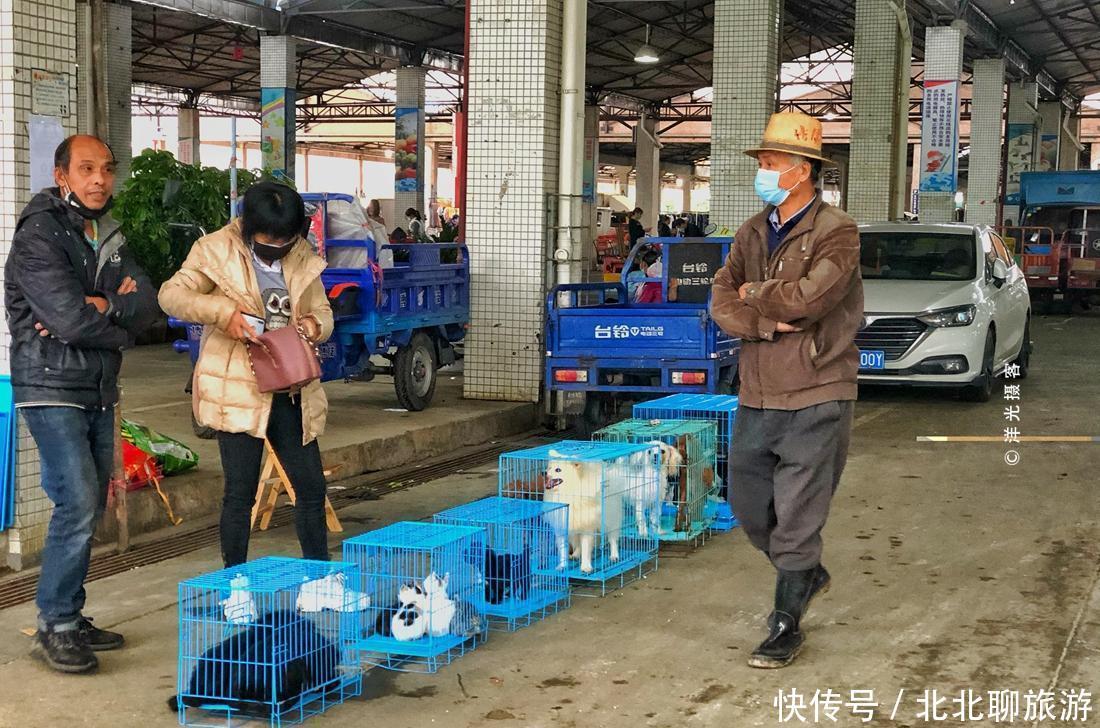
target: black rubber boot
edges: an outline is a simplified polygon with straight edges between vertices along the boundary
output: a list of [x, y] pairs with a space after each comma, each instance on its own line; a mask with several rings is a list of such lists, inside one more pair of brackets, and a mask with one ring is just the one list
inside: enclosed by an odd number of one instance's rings
[[769, 635], [753, 653], [748, 662], [749, 666], [764, 669], [782, 668], [790, 664], [801, 650], [804, 640], [799, 625], [812, 589], [817, 572], [816, 568], [799, 571], [778, 570], [775, 598], [775, 609], [769, 620]]
[[823, 565], [819, 564], [814, 570], [814, 576], [810, 591], [805, 605], [803, 609], [803, 617], [814, 599], [818, 594], [822, 594], [828, 591], [831, 585], [831, 576]]
[[[806, 606], [802, 607], [802, 619], [806, 619], [806, 612], [810, 611], [810, 605], [818, 594], [825, 594], [833, 584], [832, 578], [822, 565], [818, 564], [814, 571], [814, 582], [810, 589], [810, 596], [806, 597]], [[775, 618], [775, 612], [771, 612], [768, 616], [768, 629], [771, 629]]]
[[82, 617], [78, 624], [78, 630], [84, 640], [93, 651], [108, 651], [121, 648], [124, 644], [124, 637], [120, 634], [97, 628], [92, 623], [92, 618]]
[[44, 631], [40, 629], [36, 634], [32, 654], [53, 669], [65, 673], [85, 673], [95, 670], [98, 666], [98, 660], [77, 629], [71, 629], [59, 632], [51, 630]]

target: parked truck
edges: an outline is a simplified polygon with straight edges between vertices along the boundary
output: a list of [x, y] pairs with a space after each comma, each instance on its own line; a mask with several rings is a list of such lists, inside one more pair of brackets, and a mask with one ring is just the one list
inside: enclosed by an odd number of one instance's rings
[[1100, 170], [1029, 172], [1021, 175], [1020, 225], [1003, 227], [1003, 235], [1014, 248], [1027, 279], [1032, 298], [1041, 302], [1063, 301], [1070, 309], [1076, 304], [1087, 306], [1100, 292]]

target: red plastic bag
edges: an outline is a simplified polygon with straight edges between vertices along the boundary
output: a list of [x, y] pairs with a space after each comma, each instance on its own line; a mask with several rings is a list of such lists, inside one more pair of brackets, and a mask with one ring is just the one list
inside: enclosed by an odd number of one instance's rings
[[162, 475], [154, 457], [144, 452], [126, 440], [122, 440], [123, 464], [126, 481], [126, 491], [133, 491], [147, 486], [155, 479], [160, 479]]

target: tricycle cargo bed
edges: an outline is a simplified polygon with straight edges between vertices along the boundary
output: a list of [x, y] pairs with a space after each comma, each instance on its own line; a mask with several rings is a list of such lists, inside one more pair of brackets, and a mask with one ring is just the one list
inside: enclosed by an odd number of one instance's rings
[[554, 343], [553, 355], [567, 357], [632, 358], [708, 358], [710, 354], [708, 325], [709, 317], [705, 310], [693, 309], [677, 310], [665, 307], [657, 317], [652, 309], [641, 309], [618, 305], [596, 308], [560, 309], [554, 321], [555, 330], [550, 338]]

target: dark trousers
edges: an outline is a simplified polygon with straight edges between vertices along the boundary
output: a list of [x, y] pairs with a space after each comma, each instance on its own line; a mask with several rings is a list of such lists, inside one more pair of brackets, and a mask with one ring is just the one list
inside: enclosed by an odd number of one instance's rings
[[[296, 493], [295, 524], [304, 559], [329, 560], [325, 511], [326, 484], [317, 440], [302, 446], [302, 413], [299, 399], [292, 400], [288, 394], [275, 394], [266, 435], [287, 474]], [[255, 502], [265, 442], [248, 434], [218, 432], [218, 440], [225, 482], [220, 528], [222, 555], [226, 567], [246, 562], [251, 529], [251, 511]]]
[[105, 508], [108, 485], [113, 464], [115, 437], [115, 413], [113, 409], [86, 410], [69, 406], [34, 406], [20, 409], [39, 452], [42, 487], [54, 505], [42, 555], [42, 565], [37, 591], [38, 625], [40, 629], [66, 630], [75, 628], [86, 601], [84, 583], [89, 565], [91, 546], [96, 525]]
[[854, 410], [854, 401], [832, 401], [799, 410], [767, 410], [742, 407], [738, 410], [729, 463], [731, 500], [733, 509], [751, 543], [768, 556], [776, 568], [793, 571], [813, 568], [820, 562], [823, 547], [820, 533], [826, 522], [830, 505], [846, 463]]

